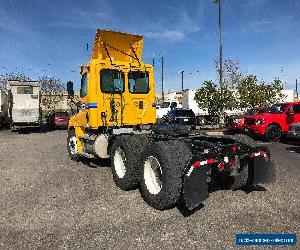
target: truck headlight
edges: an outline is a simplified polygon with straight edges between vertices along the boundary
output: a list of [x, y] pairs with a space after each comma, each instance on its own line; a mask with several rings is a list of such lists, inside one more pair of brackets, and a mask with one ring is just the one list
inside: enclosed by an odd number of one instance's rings
[[260, 125], [264, 123], [266, 121], [263, 119], [259, 119], [257, 120], [256, 121], [256, 125]]

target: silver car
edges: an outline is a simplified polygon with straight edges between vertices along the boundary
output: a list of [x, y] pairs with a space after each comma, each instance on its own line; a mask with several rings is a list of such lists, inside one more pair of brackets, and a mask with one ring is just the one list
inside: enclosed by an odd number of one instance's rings
[[294, 123], [290, 125], [289, 128], [287, 135], [289, 138], [293, 138], [298, 139], [300, 140], [300, 123]]

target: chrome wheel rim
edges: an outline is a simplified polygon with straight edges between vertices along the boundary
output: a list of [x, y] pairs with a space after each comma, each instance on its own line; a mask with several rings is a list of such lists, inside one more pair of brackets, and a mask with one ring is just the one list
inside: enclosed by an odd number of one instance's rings
[[151, 194], [156, 195], [161, 191], [162, 187], [162, 179], [161, 181], [162, 176], [162, 172], [160, 164], [157, 158], [153, 156], [149, 156], [146, 160], [144, 164], [144, 176], [145, 184], [148, 190]]
[[126, 173], [126, 168], [125, 163], [126, 159], [124, 151], [119, 147], [118, 147], [115, 152], [114, 157], [114, 168], [116, 173], [119, 178], [124, 178], [124, 177]]

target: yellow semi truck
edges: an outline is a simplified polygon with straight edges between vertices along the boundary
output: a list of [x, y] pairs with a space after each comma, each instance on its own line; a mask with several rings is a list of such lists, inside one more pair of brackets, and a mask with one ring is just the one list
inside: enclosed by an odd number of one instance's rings
[[[142, 196], [146, 202], [154, 208], [163, 210], [176, 205], [181, 201], [190, 209], [196, 207], [207, 198], [210, 186], [217, 184], [223, 187], [232, 187], [245, 184], [253, 186], [259, 183], [273, 182], [275, 178], [275, 167], [270, 161], [270, 154], [267, 148], [258, 146], [254, 141], [245, 136], [230, 137], [226, 136], [211, 136], [177, 125], [156, 125], [156, 114], [154, 72], [152, 65], [142, 62], [142, 52], [143, 40], [142, 36], [102, 30], [97, 30], [91, 59], [87, 65], [81, 67], [80, 101], [77, 114], [71, 118], [69, 124], [67, 146], [69, 155], [72, 160], [78, 161], [83, 157], [91, 157], [110, 158], [113, 178], [117, 186], [124, 190], [128, 190], [139, 187]], [[67, 88], [70, 97], [74, 96], [73, 83], [68, 81]]]

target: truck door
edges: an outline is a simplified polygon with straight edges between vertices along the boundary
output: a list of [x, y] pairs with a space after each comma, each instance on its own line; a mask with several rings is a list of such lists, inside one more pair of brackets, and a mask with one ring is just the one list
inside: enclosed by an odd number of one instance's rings
[[100, 72], [100, 88], [104, 98], [99, 101], [103, 106], [107, 113], [106, 121], [107, 125], [112, 124], [116, 125], [120, 125], [123, 123], [124, 115], [124, 110], [126, 105], [124, 96], [125, 82], [125, 77], [123, 72], [119, 70], [115, 69], [102, 69]]
[[147, 115], [146, 113], [149, 108], [149, 104], [150, 102], [148, 92], [149, 94], [149, 76], [148, 72], [140, 71], [130, 71], [128, 74], [128, 85], [130, 97], [129, 98], [130, 102], [129, 105], [128, 110], [126, 110], [127, 114], [125, 122], [129, 124], [142, 124], [143, 122], [144, 116]]

